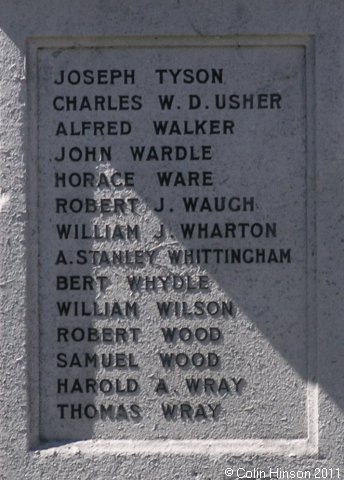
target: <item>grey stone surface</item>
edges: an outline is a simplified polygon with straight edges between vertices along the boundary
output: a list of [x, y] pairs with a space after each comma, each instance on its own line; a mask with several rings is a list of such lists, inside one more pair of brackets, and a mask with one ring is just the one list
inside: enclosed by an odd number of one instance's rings
[[[192, 2], [24, 2], [4, 2], [0, 4], [1, 32], [1, 165], [0, 204], [1, 378], [0, 477], [5, 479], [178, 478], [272, 478], [341, 478], [344, 466], [342, 447], [343, 425], [343, 243], [341, 222], [343, 218], [343, 2]], [[160, 356], [174, 354], [180, 362], [193, 356], [194, 363], [216, 359], [218, 365], [164, 367]], [[193, 335], [190, 341], [165, 341], [162, 328]], [[194, 262], [174, 265], [169, 256], [188, 251]], [[157, 147], [140, 161], [134, 159], [134, 147]], [[170, 111], [161, 107], [162, 95], [175, 95]], [[166, 121], [170, 133], [158, 134], [154, 122]], [[224, 213], [214, 210], [215, 199], [226, 199]], [[158, 302], [172, 302], [166, 316], [160, 312]], [[162, 147], [171, 147], [171, 159], [161, 160]], [[164, 186], [161, 177], [170, 172], [174, 185]], [[103, 359], [118, 362], [110, 367], [91, 363]], [[199, 381], [199, 391], [190, 393], [190, 380]], [[133, 292], [133, 275], [143, 283]], [[96, 155], [85, 158], [85, 148], [94, 149]], [[195, 212], [186, 206], [197, 197]], [[111, 184], [126, 175], [125, 185]], [[62, 228], [70, 228], [69, 238], [63, 238]], [[175, 405], [172, 419], [163, 415]], [[187, 280], [199, 288], [186, 290]], [[148, 289], [154, 276], [157, 288]], [[175, 159], [186, 150], [187, 159]], [[206, 333], [216, 338], [202, 340]]]
[[[312, 187], [309, 182], [314, 160], [306, 156], [306, 49], [292, 39], [284, 46], [272, 39], [265, 45], [243, 39], [239, 47], [232, 41], [155, 39], [118, 41], [104, 48], [99, 41], [74, 48], [74, 44], [31, 45], [33, 70], [39, 72], [31, 85], [37, 96], [31, 103], [37, 115], [39, 280], [40, 382], [41, 439], [46, 440], [69, 440], [93, 438], [166, 439], [166, 428], [172, 439], [287, 439], [298, 439], [307, 437], [307, 361], [312, 350], [305, 311], [313, 299], [306, 296], [312, 289], [313, 277], [307, 274], [307, 237], [313, 226], [305, 224], [306, 212], [312, 217]], [[158, 121], [168, 122], [166, 132], [158, 131]], [[160, 104], [173, 94], [173, 102], [169, 108]], [[276, 375], [284, 378], [283, 384], [276, 388]], [[251, 72], [255, 71], [255, 86], [252, 90]], [[161, 236], [161, 225], [169, 229]]]

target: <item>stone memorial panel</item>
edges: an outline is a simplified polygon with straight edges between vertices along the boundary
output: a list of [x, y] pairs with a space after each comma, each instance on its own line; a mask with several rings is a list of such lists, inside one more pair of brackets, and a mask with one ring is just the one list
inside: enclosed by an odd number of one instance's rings
[[343, 420], [344, 404], [343, 308], [344, 260], [343, 222], [344, 214], [344, 68], [344, 2], [311, 0], [211, 0], [154, 0], [10, 1], [0, 1], [0, 160], [0, 477], [9, 480], [137, 480], [312, 479], [341, 480], [344, 469]]
[[308, 386], [308, 360], [312, 347], [307, 306], [312, 279], [308, 275], [310, 244], [307, 219], [312, 213], [308, 180], [313, 160], [307, 157], [306, 47], [290, 40], [266, 46], [258, 38], [254, 42], [206, 41], [201, 43], [157, 41], [143, 46], [138, 43], [72, 47], [67, 44], [37, 48], [36, 98], [39, 242], [40, 422], [43, 440], [71, 440], [93, 438], [122, 439], [165, 439], [167, 430], [171, 439], [307, 439], [313, 395]]

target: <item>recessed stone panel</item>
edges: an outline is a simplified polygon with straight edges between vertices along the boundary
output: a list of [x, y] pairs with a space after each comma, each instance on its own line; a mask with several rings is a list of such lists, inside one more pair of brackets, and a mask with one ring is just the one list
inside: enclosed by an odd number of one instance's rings
[[69, 44], [39, 48], [37, 55], [37, 144], [39, 244], [40, 428], [42, 440], [129, 439], [293, 440], [306, 438], [309, 426], [308, 362], [310, 347], [307, 305], [313, 277], [308, 273], [310, 249], [308, 230], [312, 213], [310, 199], [307, 114], [305, 46], [289, 43], [206, 41], [197, 47], [186, 41], [103, 45], [98, 43], [70, 48]]

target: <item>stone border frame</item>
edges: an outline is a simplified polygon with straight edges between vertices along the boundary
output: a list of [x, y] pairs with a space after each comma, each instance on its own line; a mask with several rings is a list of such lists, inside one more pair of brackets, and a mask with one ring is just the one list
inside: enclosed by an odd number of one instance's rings
[[[311, 35], [258, 35], [240, 36], [179, 37], [160, 36], [152, 37], [32, 37], [27, 40], [27, 93], [28, 97], [27, 122], [29, 126], [26, 145], [28, 154], [26, 161], [28, 172], [27, 188], [28, 222], [26, 237], [28, 248], [28, 273], [27, 277], [28, 305], [26, 318], [28, 365], [27, 373], [29, 407], [28, 412], [29, 431], [28, 448], [32, 450], [42, 449], [41, 455], [53, 456], [56, 446], [73, 456], [76, 450], [72, 446], [88, 455], [111, 454], [153, 453], [158, 454], [230, 454], [234, 455], [247, 454], [306, 455], [315, 456], [318, 451], [318, 401], [317, 372], [316, 270], [315, 185], [315, 75], [315, 38]], [[38, 272], [38, 198], [37, 194], [39, 169], [37, 158], [38, 148], [38, 111], [38, 74], [37, 70], [39, 49], [48, 48], [121, 48], [216, 47], [241, 47], [281, 47], [296, 46], [304, 48], [306, 99], [306, 218], [307, 258], [305, 312], [307, 335], [308, 362], [307, 405], [308, 438], [298, 439], [237, 439], [219, 440], [215, 439], [197, 440], [90, 440], [68, 443], [42, 443], [40, 439], [39, 362], [39, 323]]]

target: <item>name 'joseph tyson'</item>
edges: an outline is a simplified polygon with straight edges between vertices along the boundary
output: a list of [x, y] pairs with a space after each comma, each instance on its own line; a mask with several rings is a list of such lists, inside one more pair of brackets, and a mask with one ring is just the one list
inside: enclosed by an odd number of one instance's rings
[[[93, 85], [97, 84], [100, 85], [129, 84], [134, 85], [136, 82], [136, 73], [134, 69], [103, 69], [91, 70], [93, 69], [79, 70], [76, 69], [72, 70], [60, 70], [57, 77], [53, 82], [57, 85], [61, 85], [66, 83], [72, 85]], [[199, 69], [156, 69], [154, 73], [159, 84], [178, 84], [176, 83], [191, 84], [195, 83], [204, 84], [223, 84], [223, 68], [201, 68]]]

